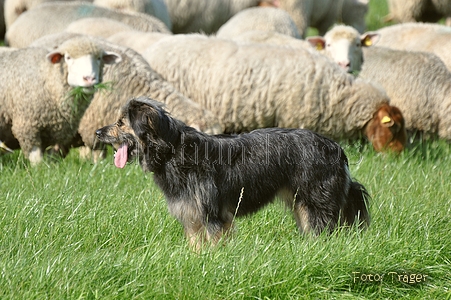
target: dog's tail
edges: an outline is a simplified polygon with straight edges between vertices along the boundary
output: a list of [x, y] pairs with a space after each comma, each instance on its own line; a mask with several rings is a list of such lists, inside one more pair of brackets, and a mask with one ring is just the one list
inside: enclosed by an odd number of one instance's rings
[[347, 201], [343, 210], [343, 217], [344, 221], [347, 225], [351, 225], [357, 223], [360, 228], [364, 228], [370, 225], [370, 217], [368, 209], [368, 202], [370, 198], [369, 194], [363, 185], [355, 181], [352, 181], [348, 193]]

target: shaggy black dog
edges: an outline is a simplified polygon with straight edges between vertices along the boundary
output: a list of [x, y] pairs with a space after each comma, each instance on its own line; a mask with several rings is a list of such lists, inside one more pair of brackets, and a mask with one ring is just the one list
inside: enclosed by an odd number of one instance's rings
[[155, 182], [162, 190], [167, 200], [169, 210], [183, 225], [187, 236], [194, 248], [199, 248], [205, 239], [215, 243], [231, 227], [234, 217], [253, 213], [272, 201], [277, 196], [285, 201], [294, 214], [299, 230], [304, 233], [311, 232], [317, 234], [324, 230], [332, 231], [337, 225], [357, 223], [362, 226], [370, 224], [366, 201], [369, 197], [364, 187], [351, 179], [347, 158], [339, 145], [329, 139], [308, 130], [274, 128], [256, 130], [242, 135], [206, 135], [169, 116], [160, 103], [145, 97], [130, 100], [124, 107], [120, 118], [116, 123], [97, 130], [96, 135], [100, 141], [111, 144], [116, 148], [115, 165], [121, 168], [133, 158], [137, 158], [144, 171], [153, 171]]

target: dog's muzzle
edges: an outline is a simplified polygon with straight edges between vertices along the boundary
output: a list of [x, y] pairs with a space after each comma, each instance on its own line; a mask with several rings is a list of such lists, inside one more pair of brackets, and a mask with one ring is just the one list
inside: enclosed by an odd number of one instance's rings
[[110, 136], [109, 136], [108, 132], [109, 127], [107, 126], [96, 131], [96, 136], [99, 141], [108, 143], [112, 143], [114, 148], [116, 148], [116, 150], [114, 156], [114, 163], [116, 167], [120, 168], [124, 168], [128, 161], [129, 157], [129, 146], [127, 142], [124, 142], [120, 143], [116, 140], [112, 141]]
[[103, 129], [105, 128], [101, 128], [101, 129], [96, 130], [95, 135], [96, 133], [96, 137], [101, 140], [103, 136]]

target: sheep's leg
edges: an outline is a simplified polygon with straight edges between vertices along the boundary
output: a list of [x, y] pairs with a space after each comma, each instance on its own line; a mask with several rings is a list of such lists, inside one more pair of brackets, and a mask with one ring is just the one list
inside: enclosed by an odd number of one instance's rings
[[69, 147], [63, 146], [59, 144], [57, 144], [45, 150], [45, 155], [56, 157], [61, 157], [63, 158], [67, 156], [70, 150]]
[[19, 141], [20, 147], [25, 157], [29, 159], [32, 166], [34, 166], [42, 162], [43, 158], [43, 153], [41, 139], [38, 130], [30, 131], [29, 129], [34, 127], [32, 125], [28, 125], [26, 121], [19, 119], [12, 127], [13, 134], [17, 139]]
[[86, 146], [83, 146], [79, 147], [79, 155], [81, 159], [87, 160], [91, 160], [91, 158], [94, 163], [97, 163], [102, 160], [106, 158], [106, 149], [91, 149], [90, 147]]
[[34, 145], [29, 153], [28, 158], [32, 166], [35, 166], [42, 162], [43, 158], [43, 153], [40, 147]]

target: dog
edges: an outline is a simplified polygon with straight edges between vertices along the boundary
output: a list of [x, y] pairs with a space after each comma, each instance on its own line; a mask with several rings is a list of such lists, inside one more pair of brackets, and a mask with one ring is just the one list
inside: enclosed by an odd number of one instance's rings
[[276, 196], [285, 202], [294, 215], [297, 226], [301, 233], [319, 234], [325, 230], [331, 232], [338, 226], [348, 226], [357, 223], [362, 229], [370, 224], [368, 208], [369, 195], [363, 185], [351, 179], [347, 159], [342, 148], [334, 141], [308, 130], [298, 129], [267, 128], [237, 135], [208, 135], [198, 131], [171, 117], [163, 108], [161, 103], [146, 97], [131, 98], [122, 109], [120, 118], [113, 124], [97, 130], [96, 137], [102, 142], [113, 145], [116, 150], [114, 164], [121, 169], [130, 161], [137, 160], [145, 172], [153, 172], [154, 181], [164, 194], [168, 205], [169, 212], [181, 222], [190, 245], [198, 250], [206, 242], [215, 244], [231, 229], [234, 218], [251, 214], [273, 201]]

